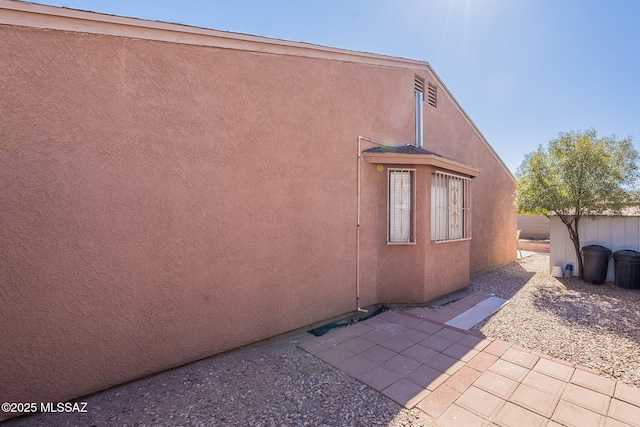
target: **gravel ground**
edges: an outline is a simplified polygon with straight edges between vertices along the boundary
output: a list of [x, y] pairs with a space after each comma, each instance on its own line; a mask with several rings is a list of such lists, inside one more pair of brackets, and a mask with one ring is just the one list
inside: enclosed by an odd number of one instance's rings
[[360, 426], [386, 426], [395, 427], [418, 426], [430, 427], [435, 425], [425, 413], [415, 409], [409, 411], [355, 379], [298, 348], [296, 344], [313, 337], [307, 332], [267, 344], [243, 349], [207, 359], [77, 400], [87, 402], [87, 414], [41, 414], [8, 421], [3, 427], [31, 426], [155, 426], [324, 426], [337, 427]]
[[[41, 414], [7, 421], [5, 426], [262, 426], [381, 426], [398, 427], [435, 425], [427, 415], [418, 410], [407, 410], [372, 389], [297, 347], [298, 343], [311, 338], [311, 334], [301, 333], [264, 344], [230, 352], [76, 400], [87, 403], [87, 414]], [[496, 314], [474, 328], [489, 336], [503, 339], [534, 350], [600, 370], [606, 375], [640, 387], [640, 315], [637, 309], [640, 302], [640, 291], [619, 289], [609, 283], [599, 286], [586, 284], [576, 279], [555, 279], [548, 274], [549, 255], [534, 255], [504, 267], [473, 277], [469, 290], [489, 292], [511, 301]]]
[[529, 251], [545, 253], [550, 253], [550, 239], [519, 239], [519, 246], [520, 250], [525, 251]]
[[602, 285], [590, 285], [576, 278], [560, 279], [552, 277], [549, 273], [549, 257], [545, 255], [534, 255], [502, 268], [473, 277], [469, 290], [473, 292], [490, 292], [499, 297], [511, 300], [498, 313], [472, 328], [488, 336], [499, 338], [548, 355], [600, 370], [606, 376], [640, 388], [640, 291], [620, 288], [609, 282]]

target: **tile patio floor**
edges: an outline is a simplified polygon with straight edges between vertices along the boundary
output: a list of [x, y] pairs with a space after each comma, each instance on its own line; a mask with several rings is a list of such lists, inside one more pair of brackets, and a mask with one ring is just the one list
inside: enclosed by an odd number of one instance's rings
[[417, 308], [404, 312], [388, 311], [369, 319], [306, 341], [300, 347], [361, 381], [407, 408], [417, 408], [430, 416], [441, 426], [500, 426], [504, 427], [543, 426], [611, 427], [640, 426], [640, 390], [599, 375], [597, 371], [531, 351], [497, 339], [481, 337], [470, 332], [448, 326], [444, 323], [491, 296], [479, 293], [470, 295], [436, 311]]

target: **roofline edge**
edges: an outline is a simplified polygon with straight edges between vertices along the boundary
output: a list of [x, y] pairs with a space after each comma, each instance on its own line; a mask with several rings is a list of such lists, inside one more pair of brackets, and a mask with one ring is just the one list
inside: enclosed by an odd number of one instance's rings
[[210, 29], [193, 26], [112, 15], [95, 12], [39, 4], [15, 0], [0, 0], [0, 24], [55, 30], [124, 37], [210, 47], [241, 50], [265, 53], [337, 60], [376, 65], [415, 69], [428, 69], [428, 62], [378, 54], [354, 51], [346, 49], [329, 47], [301, 42], [295, 42], [259, 36]]

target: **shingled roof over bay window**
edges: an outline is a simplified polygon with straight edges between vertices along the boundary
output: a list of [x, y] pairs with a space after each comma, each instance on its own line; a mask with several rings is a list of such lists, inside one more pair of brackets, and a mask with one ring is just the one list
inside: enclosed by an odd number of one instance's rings
[[448, 158], [423, 148], [412, 145], [401, 145], [392, 147], [377, 147], [365, 150], [361, 153], [368, 163], [375, 164], [416, 165], [429, 165], [472, 177], [478, 176], [481, 172], [479, 168]]

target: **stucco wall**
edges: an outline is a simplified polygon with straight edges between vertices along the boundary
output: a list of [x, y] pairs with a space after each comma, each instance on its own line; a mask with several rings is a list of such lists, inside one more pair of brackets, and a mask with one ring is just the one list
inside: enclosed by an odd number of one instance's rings
[[483, 142], [482, 138], [467, 116], [459, 107], [453, 98], [440, 88], [437, 108], [425, 105], [425, 147], [442, 155], [480, 168], [482, 172], [472, 181], [472, 239], [470, 243], [470, 252], [469, 267], [472, 274], [514, 261], [517, 246], [516, 235], [516, 213], [514, 205], [515, 182], [513, 177], [491, 148]]
[[[117, 37], [0, 25], [0, 206], [0, 313], [2, 320], [0, 363], [0, 396], [10, 396], [12, 401], [58, 401], [74, 397], [355, 310], [356, 141], [359, 133], [397, 143], [413, 142], [413, 82], [415, 74], [436, 82], [426, 66], [416, 69]], [[374, 165], [363, 165], [361, 305], [383, 302], [423, 302], [467, 285], [468, 273], [513, 260], [516, 247], [507, 243], [515, 229], [515, 215], [500, 209], [511, 203], [512, 181], [473, 129], [455, 105], [442, 91], [437, 111], [425, 105], [426, 148], [484, 169], [473, 185], [473, 240], [465, 242], [431, 245], [424, 222], [418, 229], [420, 246], [391, 248], [386, 245], [385, 179]], [[428, 197], [418, 197], [418, 212], [428, 213]]]
[[545, 215], [531, 215], [519, 214], [517, 217], [517, 229], [521, 230], [520, 238], [550, 238], [550, 219]]
[[[461, 241], [436, 243], [431, 241], [430, 229], [431, 219], [431, 175], [436, 169], [430, 166], [420, 165], [384, 165], [366, 164], [363, 183], [373, 183], [376, 187], [366, 186], [363, 196], [361, 229], [363, 246], [367, 251], [363, 257], [363, 283], [376, 283], [375, 303], [424, 303], [466, 287], [469, 280], [469, 255], [470, 241]], [[397, 169], [415, 169], [415, 244], [405, 245], [390, 245], [386, 244], [387, 199], [379, 196], [388, 194], [388, 168]]]
[[386, 120], [379, 106], [398, 90], [392, 70], [373, 66], [366, 76], [352, 64], [72, 33], [2, 27], [0, 38], [3, 83], [0, 107], [2, 118], [2, 242], [3, 324], [13, 326], [3, 332], [3, 345], [12, 350], [2, 365], [2, 386], [11, 389], [14, 399], [60, 399], [88, 392], [354, 310], [355, 137], [362, 123], [383, 122], [391, 134], [402, 122]]

